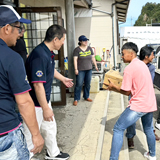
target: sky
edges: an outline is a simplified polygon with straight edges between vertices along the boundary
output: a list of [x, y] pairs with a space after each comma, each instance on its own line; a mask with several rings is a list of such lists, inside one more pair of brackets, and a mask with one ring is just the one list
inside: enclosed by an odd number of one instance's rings
[[132, 26], [136, 23], [135, 22], [138, 18], [141, 13], [142, 7], [145, 6], [146, 3], [149, 2], [156, 3], [160, 3], [160, 0], [130, 0], [130, 2], [127, 15], [126, 23], [121, 24], [120, 27], [131, 26]]

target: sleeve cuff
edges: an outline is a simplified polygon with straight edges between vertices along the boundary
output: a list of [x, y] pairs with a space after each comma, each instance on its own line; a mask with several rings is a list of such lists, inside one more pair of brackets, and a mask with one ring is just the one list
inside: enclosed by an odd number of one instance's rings
[[30, 83], [46, 83], [46, 81], [33, 81]]
[[13, 95], [17, 95], [25, 93], [30, 91], [31, 89], [25, 91], [24, 92], [16, 93]]

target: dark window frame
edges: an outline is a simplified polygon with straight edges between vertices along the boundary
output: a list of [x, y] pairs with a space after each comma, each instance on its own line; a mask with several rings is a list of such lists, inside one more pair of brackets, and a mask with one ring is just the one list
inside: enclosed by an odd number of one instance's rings
[[[24, 13], [41, 13], [56, 12], [57, 14], [57, 24], [61, 25], [62, 27], [63, 25], [63, 21], [62, 16], [61, 7], [21, 7], [23, 8], [17, 7], [16, 9], [19, 14], [22, 15]], [[58, 60], [58, 66], [59, 72], [63, 75], [65, 74], [64, 65], [64, 47], [62, 46], [60, 50], [59, 50], [57, 55], [55, 55], [55, 60]], [[51, 101], [52, 106], [62, 106], [66, 105], [66, 86], [61, 82], [59, 83], [61, 83], [60, 87], [61, 97], [61, 101]]]

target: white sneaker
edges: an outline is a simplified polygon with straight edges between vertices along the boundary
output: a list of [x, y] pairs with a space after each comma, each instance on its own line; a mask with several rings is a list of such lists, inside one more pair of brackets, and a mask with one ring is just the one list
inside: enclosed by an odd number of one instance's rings
[[156, 156], [152, 157], [150, 156], [149, 152], [145, 152], [144, 155], [144, 157], [148, 159], [149, 160], [156, 160]]
[[156, 127], [159, 131], [160, 129], [160, 123], [155, 122], [157, 123], [155, 123], [155, 129]]

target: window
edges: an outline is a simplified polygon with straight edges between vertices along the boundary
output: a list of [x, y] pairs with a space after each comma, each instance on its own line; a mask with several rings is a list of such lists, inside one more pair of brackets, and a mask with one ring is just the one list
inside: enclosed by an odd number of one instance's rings
[[[31, 20], [32, 22], [31, 24], [27, 24], [26, 27], [26, 31], [24, 37], [26, 44], [26, 46], [29, 54], [38, 44], [39, 44], [44, 40], [46, 31], [50, 25], [51, 26], [53, 24], [58, 24], [62, 26], [63, 24], [63, 22], [61, 12], [61, 8], [59, 7], [26, 7], [22, 8], [17, 8], [18, 13], [23, 17]], [[63, 83], [57, 80], [54, 80], [52, 84], [51, 101], [52, 105], [66, 105], [66, 88]], [[56, 53], [55, 58], [55, 67], [63, 76], [64, 74], [64, 54], [63, 47], [61, 47], [61, 49]]]
[[22, 17], [26, 17], [26, 18], [31, 20], [32, 22], [31, 24], [27, 24], [26, 27], [26, 34], [24, 36], [25, 42], [26, 40], [26, 46], [29, 54], [38, 44], [39, 44], [44, 40], [46, 31], [50, 25], [51, 26], [53, 24], [58, 24], [57, 17], [57, 13], [55, 12], [51, 13], [51, 12], [46, 13], [48, 12], [37, 13], [33, 12], [34, 13], [24, 13], [23, 12]]

